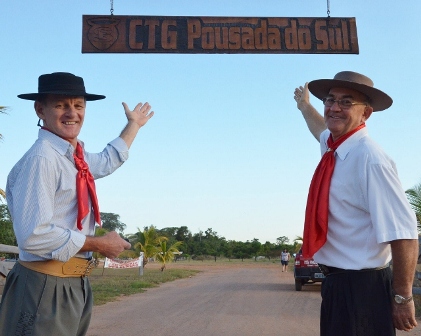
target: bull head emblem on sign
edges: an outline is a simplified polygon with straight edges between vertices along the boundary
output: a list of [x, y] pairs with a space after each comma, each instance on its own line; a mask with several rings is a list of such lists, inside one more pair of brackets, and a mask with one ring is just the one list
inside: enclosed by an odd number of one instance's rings
[[88, 19], [87, 22], [91, 26], [88, 32], [88, 39], [91, 44], [95, 47], [100, 50], [106, 50], [114, 44], [118, 37], [119, 33], [117, 27], [116, 27], [120, 20], [105, 17], [103, 18]]

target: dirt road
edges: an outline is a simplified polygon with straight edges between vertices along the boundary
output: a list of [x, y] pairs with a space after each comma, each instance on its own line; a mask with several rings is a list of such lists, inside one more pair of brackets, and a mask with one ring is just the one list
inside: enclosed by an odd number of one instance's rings
[[[158, 288], [148, 289], [146, 293], [131, 296], [116, 302], [94, 308], [89, 336], [124, 335], [186, 336], [247, 335], [317, 335], [320, 298], [320, 286], [307, 287], [301, 292], [295, 292], [292, 272], [282, 273], [278, 264], [256, 267], [251, 266], [230, 268], [224, 267], [209, 268], [194, 277], [164, 284]], [[297, 318], [306, 315], [305, 319]]]
[[[92, 320], [88, 336], [131, 336], [137, 335], [172, 336], [218, 336], [223, 335], [232, 336], [241, 335], [314, 336], [319, 334], [320, 284], [304, 286], [302, 292], [296, 292], [294, 288], [293, 272], [282, 273], [279, 264], [258, 265], [258, 267], [251, 265], [228, 267], [204, 267], [204, 271], [193, 277], [163, 284], [158, 288], [149, 289], [144, 293], [122, 298], [118, 301], [94, 307]], [[397, 333], [405, 336], [420, 335], [420, 326], [413, 333]]]

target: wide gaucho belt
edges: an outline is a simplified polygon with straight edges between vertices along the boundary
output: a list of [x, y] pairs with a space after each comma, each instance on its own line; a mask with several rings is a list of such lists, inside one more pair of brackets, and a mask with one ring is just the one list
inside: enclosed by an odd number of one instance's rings
[[91, 260], [73, 257], [66, 262], [56, 261], [58, 260], [36, 261], [31, 262], [23, 261], [19, 260], [19, 263], [23, 266], [34, 271], [49, 275], [60, 277], [84, 277], [89, 275], [92, 270], [95, 266], [95, 260], [91, 259]]

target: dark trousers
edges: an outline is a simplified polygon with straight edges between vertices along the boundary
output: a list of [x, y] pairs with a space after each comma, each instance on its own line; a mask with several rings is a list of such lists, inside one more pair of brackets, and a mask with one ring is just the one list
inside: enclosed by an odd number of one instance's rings
[[63, 278], [47, 275], [27, 269], [17, 262], [7, 277], [0, 307], [0, 336], [77, 336], [85, 335], [89, 326], [93, 301], [92, 293], [88, 278]]
[[380, 270], [340, 273], [328, 275], [323, 281], [321, 293], [322, 297], [320, 328], [320, 336], [395, 336], [396, 332], [393, 325], [392, 314], [392, 300], [391, 271], [389, 267]]

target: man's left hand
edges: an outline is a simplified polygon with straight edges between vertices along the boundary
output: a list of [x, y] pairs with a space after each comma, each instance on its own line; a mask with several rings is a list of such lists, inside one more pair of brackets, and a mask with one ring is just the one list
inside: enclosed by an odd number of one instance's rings
[[140, 103], [137, 104], [133, 111], [130, 110], [126, 103], [122, 102], [128, 122], [133, 122], [135, 123], [140, 127], [144, 126], [148, 121], [154, 114], [154, 112], [149, 110], [151, 110], [151, 107], [148, 102], [144, 104]]
[[415, 318], [415, 309], [414, 302], [412, 301], [406, 304], [398, 304], [393, 301], [393, 319], [394, 325], [398, 330], [409, 331], [413, 329], [413, 328], [417, 326], [417, 322]]

